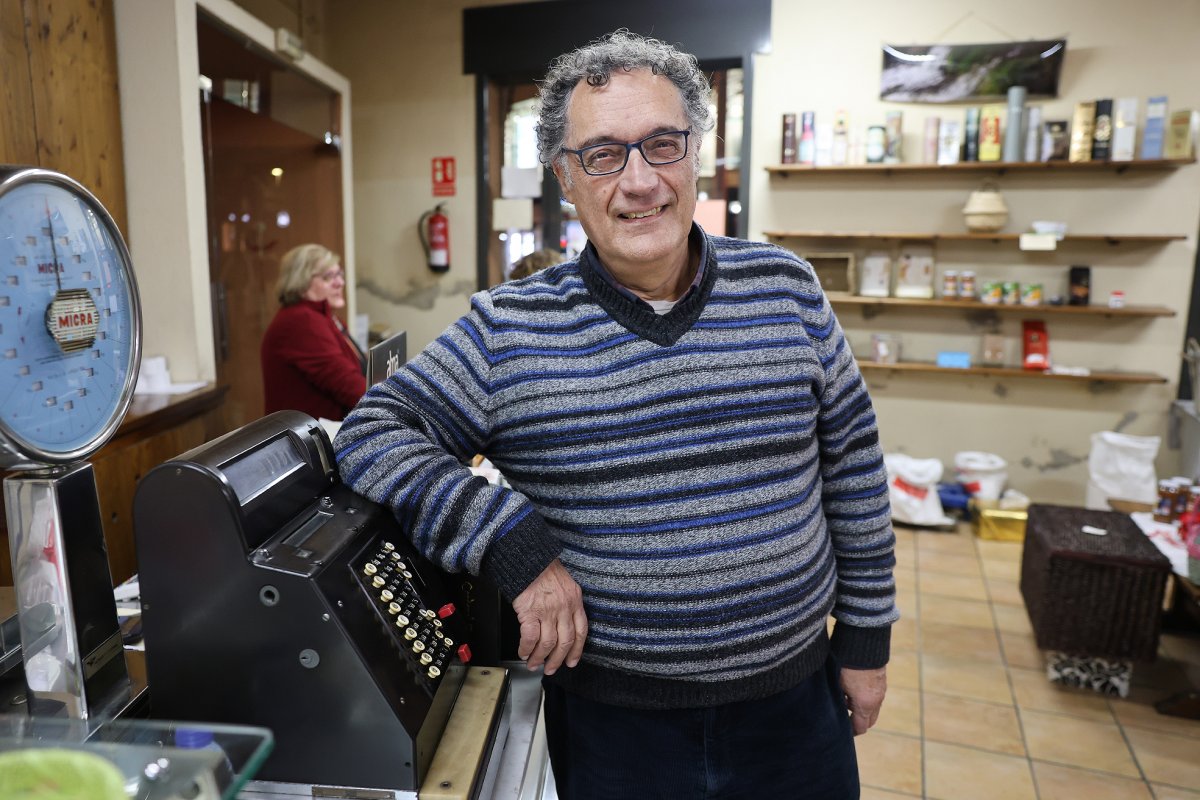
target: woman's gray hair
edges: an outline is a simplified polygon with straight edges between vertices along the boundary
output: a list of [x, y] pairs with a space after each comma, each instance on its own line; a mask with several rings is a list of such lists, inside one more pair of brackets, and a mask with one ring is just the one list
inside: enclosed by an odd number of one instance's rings
[[284, 306], [292, 305], [300, 301], [311, 284], [313, 278], [340, 263], [340, 256], [319, 244], [304, 244], [293, 248], [283, 255], [276, 290], [278, 301]]
[[540, 87], [539, 119], [536, 128], [541, 162], [550, 167], [561, 157], [566, 134], [567, 111], [574, 88], [584, 79], [591, 86], [604, 86], [616, 70], [650, 69], [654, 74], [666, 77], [678, 88], [688, 119], [688, 126], [694, 139], [711, 130], [714, 124], [710, 110], [710, 86], [695, 57], [659, 40], [638, 35], [626, 29], [619, 29], [585, 46], [556, 58]]

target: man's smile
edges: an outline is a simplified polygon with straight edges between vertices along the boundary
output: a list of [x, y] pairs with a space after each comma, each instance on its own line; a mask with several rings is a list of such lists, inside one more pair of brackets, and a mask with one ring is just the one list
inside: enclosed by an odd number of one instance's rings
[[665, 206], [659, 206], [643, 211], [629, 212], [625, 212], [618, 215], [621, 219], [628, 219], [632, 220], [645, 218], [659, 215], [665, 208]]

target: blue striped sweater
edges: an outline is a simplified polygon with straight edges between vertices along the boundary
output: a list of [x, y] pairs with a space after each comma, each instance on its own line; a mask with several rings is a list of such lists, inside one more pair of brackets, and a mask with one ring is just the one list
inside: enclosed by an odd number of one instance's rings
[[[370, 389], [344, 423], [334, 443], [343, 479], [356, 491], [392, 508], [421, 551], [447, 570], [489, 574], [511, 600], [558, 556], [582, 588], [590, 629], [582, 663], [549, 678], [596, 700], [645, 708], [695, 707], [759, 697], [787, 689], [820, 667], [831, 647], [844, 666], [871, 668], [886, 664], [894, 609], [894, 537], [873, 408], [848, 345], [809, 264], [776, 246], [705, 235], [696, 228], [706, 265], [700, 283], [664, 317], [612, 288], [597, 272], [590, 247], [580, 258], [473, 296], [470, 311], [391, 379]], [[512, 489], [489, 485], [462, 465], [482, 452], [504, 473]], [[836, 621], [831, 639], [825, 632], [830, 613]]]

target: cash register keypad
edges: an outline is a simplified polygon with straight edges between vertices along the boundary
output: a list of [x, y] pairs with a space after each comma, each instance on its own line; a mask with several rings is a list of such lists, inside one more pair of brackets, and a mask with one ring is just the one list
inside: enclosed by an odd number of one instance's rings
[[384, 541], [369, 550], [355, 571], [360, 584], [372, 602], [405, 660], [412, 664], [415, 670], [430, 680], [436, 680], [456, 656], [464, 660], [465, 647], [454, 651], [455, 641], [443, 632], [443, 618], [452, 615], [456, 609], [449, 604], [436, 611], [424, 606], [415, 586], [411, 569], [392, 542]]

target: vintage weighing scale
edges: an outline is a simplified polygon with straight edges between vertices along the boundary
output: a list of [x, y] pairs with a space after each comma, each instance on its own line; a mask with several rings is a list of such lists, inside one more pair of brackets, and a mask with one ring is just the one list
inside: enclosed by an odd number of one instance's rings
[[3, 480], [13, 572], [15, 601], [30, 713], [85, 719], [116, 714], [128, 702], [130, 694], [94, 475], [87, 459], [112, 437], [128, 410], [141, 358], [141, 321], [139, 299], [129, 253], [112, 217], [86, 188], [65, 175], [37, 168], [0, 167], [0, 469], [15, 471]]

